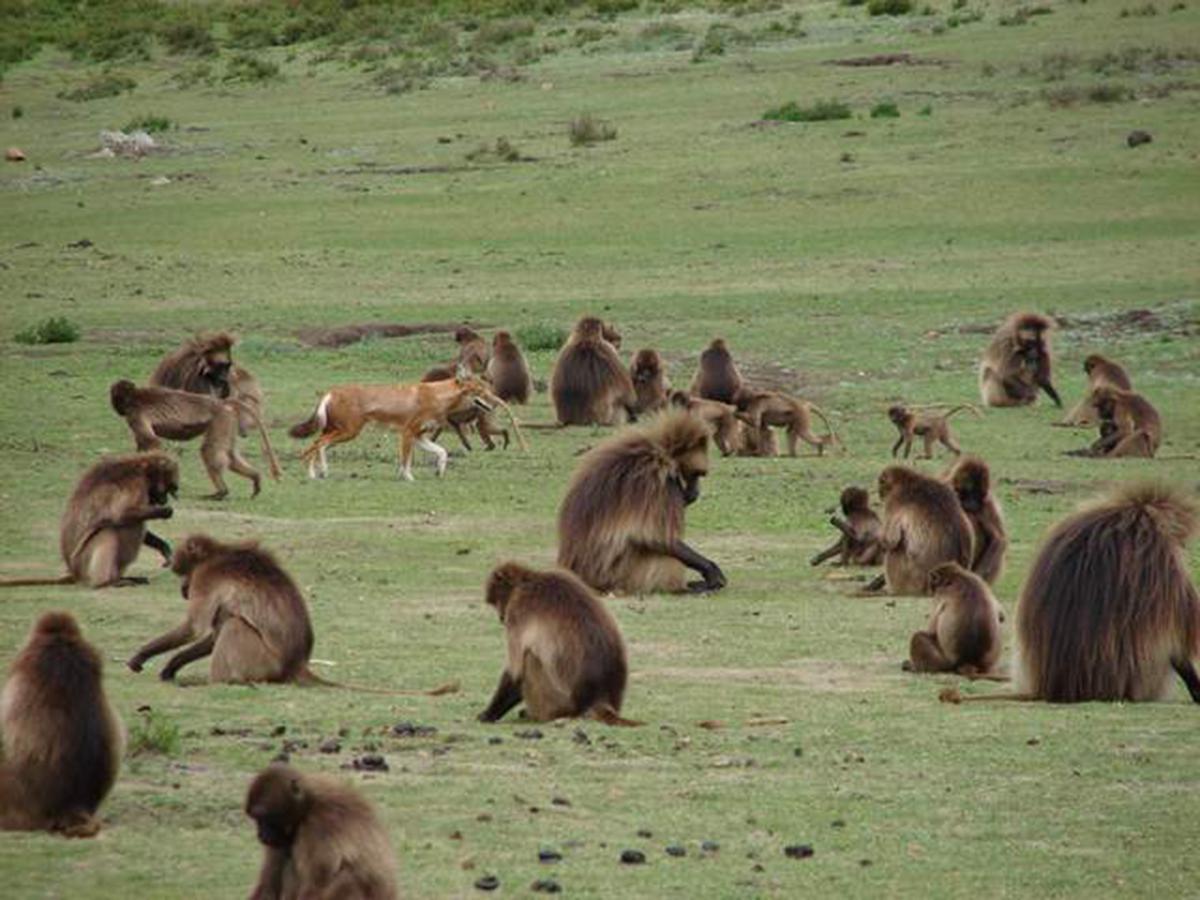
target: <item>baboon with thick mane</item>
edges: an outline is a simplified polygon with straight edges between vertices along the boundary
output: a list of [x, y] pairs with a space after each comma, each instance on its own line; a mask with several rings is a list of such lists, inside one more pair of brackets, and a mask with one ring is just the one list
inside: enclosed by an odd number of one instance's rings
[[1003, 515], [999, 504], [991, 490], [989, 466], [980, 458], [972, 455], [959, 457], [943, 476], [953, 489], [972, 527], [974, 550], [969, 568], [990, 585], [996, 583], [1002, 573], [1008, 541]]
[[603, 322], [596, 317], [586, 316], [579, 320], [571, 337], [560, 352], [551, 375], [550, 391], [559, 425], [616, 425], [622, 413], [632, 422], [637, 418], [636, 408], [637, 400], [632, 381], [612, 344], [603, 337]]
[[232, 349], [237, 339], [226, 332], [198, 334], [162, 358], [149, 380], [149, 385], [240, 401], [238, 409], [239, 431], [243, 437], [255, 426], [255, 420], [264, 420], [263, 395], [257, 379], [246, 369], [232, 360]]
[[744, 382], [723, 338], [715, 338], [700, 356], [698, 367], [690, 388], [690, 393], [699, 397], [731, 404], [735, 404], [742, 389]]
[[979, 385], [983, 403], [988, 406], [1001, 407], [1028, 405], [1035, 402], [1040, 388], [1061, 408], [1061, 400], [1052, 383], [1052, 352], [1050, 344], [1050, 334], [1054, 326], [1052, 320], [1040, 314], [1022, 312], [1010, 316], [997, 330], [985, 351], [979, 367]]

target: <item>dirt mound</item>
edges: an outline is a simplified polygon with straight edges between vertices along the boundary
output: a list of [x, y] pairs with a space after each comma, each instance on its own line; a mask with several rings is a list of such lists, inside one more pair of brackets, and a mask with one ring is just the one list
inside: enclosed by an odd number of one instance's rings
[[826, 64], [850, 67], [870, 67], [900, 65], [945, 65], [941, 60], [931, 59], [920, 59], [907, 52], [892, 53], [828, 60]]
[[405, 337], [417, 334], [442, 333], [453, 333], [462, 323], [421, 323], [412, 325], [380, 323], [364, 323], [333, 327], [313, 327], [300, 330], [295, 335], [306, 345], [315, 347], [336, 348], [360, 342], [370, 337], [382, 337], [386, 338]]

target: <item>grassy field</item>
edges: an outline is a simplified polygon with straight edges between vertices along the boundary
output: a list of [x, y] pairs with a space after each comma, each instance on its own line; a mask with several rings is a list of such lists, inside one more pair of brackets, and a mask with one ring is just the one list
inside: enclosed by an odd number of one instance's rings
[[[236, 357], [261, 379], [286, 476], [254, 499], [235, 475], [229, 500], [214, 504], [194, 445], [179, 446], [184, 489], [164, 536], [256, 537], [277, 553], [307, 593], [323, 676], [388, 687], [427, 687], [457, 678], [462, 692], [441, 698], [391, 698], [331, 689], [206, 686], [200, 665], [177, 687], [120, 662], [183, 615], [176, 580], [147, 554], [135, 566], [152, 584], [127, 590], [9, 589], [0, 605], [0, 661], [11, 659], [40, 610], [69, 608], [107, 659], [106, 688], [133, 731], [152, 713], [180, 730], [177, 746], [128, 757], [95, 841], [0, 834], [0, 890], [6, 897], [230, 897], [250, 890], [260, 854], [240, 806], [248, 778], [283, 749], [304, 770], [336, 771], [368, 751], [383, 754], [390, 770], [351, 777], [377, 805], [392, 834], [406, 896], [469, 897], [489, 873], [509, 896], [551, 877], [571, 896], [771, 897], [1188, 896], [1199, 882], [1195, 711], [1180, 688], [1165, 704], [946, 708], [935, 700], [946, 679], [901, 673], [909, 635], [929, 612], [926, 598], [854, 598], [858, 584], [807, 564], [832, 538], [825, 514], [845, 484], [872, 485], [895, 435], [883, 412], [889, 402], [971, 402], [985, 333], [1015, 308], [1060, 315], [1058, 383], [1069, 404], [1083, 393], [1082, 358], [1097, 350], [1118, 358], [1165, 417], [1166, 442], [1157, 461], [1094, 462], [1063, 456], [1093, 435], [1055, 427], [1050, 405], [955, 419], [961, 443], [990, 461], [1013, 541], [997, 594], [1010, 613], [1043, 530], [1106, 484], [1147, 475], [1195, 485], [1200, 425], [1199, 5], [1110, 1], [1038, 5], [938, 1], [935, 9], [895, 18], [828, 3], [632, 11], [612, 19], [572, 13], [536, 24], [537, 58], [492, 77], [438, 76], [421, 89], [388, 94], [369, 64], [321, 60], [322, 43], [254, 51], [280, 73], [261, 82], [225, 79], [230, 52], [203, 64], [165, 55], [114, 64], [137, 88], [87, 103], [59, 98], [103, 71], [49, 47], [0, 81], [0, 145], [21, 147], [29, 161], [0, 167], [1, 578], [58, 573], [57, 517], [83, 467], [132, 443], [106, 400], [113, 379], [146, 379], [159, 356], [197, 328], [236, 330]], [[613, 730], [590, 722], [476, 724], [503, 662], [502, 630], [481, 599], [485, 575], [501, 559], [553, 562], [556, 509], [578, 452], [606, 437], [603, 428], [529, 433], [530, 451], [455, 452], [443, 481], [423, 464], [413, 485], [397, 479], [393, 438], [377, 432], [331, 454], [331, 479], [309, 483], [286, 431], [331, 383], [412, 379], [454, 351], [447, 333], [314, 348], [302, 336], [350, 323], [472, 323], [483, 330], [568, 326], [585, 311], [617, 323], [626, 353], [655, 346], [685, 387], [700, 349], [722, 334], [750, 377], [794, 390], [830, 411], [849, 452], [824, 458], [717, 459], [689, 518], [689, 541], [724, 568], [730, 587], [712, 597], [616, 597], [609, 601], [629, 644], [632, 673], [625, 711], [649, 727]], [[149, 115], [169, 118], [162, 151], [139, 160], [94, 158], [99, 133]], [[767, 109], [834, 98], [850, 106], [848, 120], [764, 124]], [[67, 316], [83, 331], [79, 343], [27, 347], [10, 338], [48, 316]], [[613, 124], [617, 139], [577, 148], [567, 125], [585, 112]], [[903, 52], [909, 61], [887, 66], [839, 66], [832, 61]], [[516, 163], [474, 152], [503, 138], [519, 151]], [[551, 421], [547, 394], [539, 393], [522, 420]], [[537, 378], [548, 379], [553, 351], [529, 354]], [[622, 849], [644, 850], [647, 865], [620, 865]], [[393, 733], [402, 721], [436, 729], [419, 737]], [[1153, 144], [1127, 148], [1132, 128], [1152, 132]], [[871, 109], [890, 100], [900, 116], [872, 118]], [[792, 844], [811, 844], [811, 859], [787, 858]], [[561, 851], [561, 863], [538, 863], [539, 848]]]

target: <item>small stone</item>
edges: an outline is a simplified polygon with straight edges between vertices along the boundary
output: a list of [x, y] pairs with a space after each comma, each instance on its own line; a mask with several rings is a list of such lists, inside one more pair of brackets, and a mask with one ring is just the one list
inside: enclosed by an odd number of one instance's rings
[[463, 833], [459, 830], [454, 830], [449, 836], [449, 840], [459, 841], [463, 841]]
[[1137, 129], [1130, 132], [1127, 136], [1127, 146], [1131, 148], [1135, 148], [1141, 145], [1151, 143], [1153, 139], [1151, 134], [1147, 131], [1141, 129]]
[[407, 721], [403, 721], [393, 726], [392, 731], [393, 735], [399, 737], [424, 737], [431, 736], [437, 733], [437, 729], [432, 726], [420, 725]]
[[516, 732], [515, 735], [517, 738], [529, 740], [539, 740], [543, 738], [543, 733], [538, 729], [530, 729], [524, 731]]
[[337, 738], [329, 738], [319, 743], [318, 748], [319, 752], [329, 754], [341, 752], [341, 741]]
[[841, 819], [836, 819], [831, 822], [831, 827], [836, 828], [846, 828], [846, 822]]
[[503, 739], [499, 736], [493, 736], [488, 739], [488, 745], [498, 745], [503, 743]]
[[715, 853], [719, 851], [720, 847], [719, 843], [709, 840], [707, 840], [701, 843], [701, 850], [706, 853]]
[[622, 851], [620, 855], [620, 863], [631, 865], [643, 864], [647, 861], [644, 853], [640, 851], [627, 849]]
[[653, 837], [653, 833], [648, 829], [639, 829], [636, 833], [638, 837], [648, 839]]
[[806, 859], [812, 857], [815, 851], [811, 845], [802, 844], [790, 845], [784, 848], [784, 852], [787, 857], [793, 859]]
[[540, 879], [535, 881], [531, 885], [531, 890], [536, 893], [547, 893], [556, 894], [561, 892], [561, 887], [554, 879]]
[[388, 771], [389, 767], [384, 757], [378, 754], [366, 754], [353, 760], [352, 766], [355, 770], [366, 771]]
[[550, 863], [557, 862], [562, 860], [562, 854], [552, 849], [544, 848], [538, 851], [538, 861], [544, 863]]
[[573, 741], [577, 744], [590, 745], [591, 741], [586, 732], [581, 729], [576, 729], [573, 736]]
[[552, 805], [567, 807], [571, 807], [571, 802], [567, 798], [560, 796], [554, 796], [551, 801]]
[[481, 877], [474, 882], [474, 886], [481, 891], [494, 891], [499, 887], [500, 883], [499, 878], [493, 875], [486, 875]]
[[281, 736], [286, 733], [287, 729], [286, 725], [278, 725], [271, 732], [272, 736]]
[[687, 852], [684, 846], [676, 844], [668, 845], [665, 849], [667, 855], [678, 858], [685, 857]]

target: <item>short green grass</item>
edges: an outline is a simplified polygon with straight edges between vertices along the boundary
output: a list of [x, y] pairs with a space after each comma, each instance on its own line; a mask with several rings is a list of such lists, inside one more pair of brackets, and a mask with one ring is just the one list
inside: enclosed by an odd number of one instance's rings
[[[997, 593], [1009, 612], [1043, 530], [1105, 484], [1144, 475], [1195, 484], [1200, 376], [1200, 211], [1195, 200], [1197, 6], [1124, 17], [1116, 0], [1061, 4], [1001, 28], [1016, 6], [970, 0], [895, 19], [832, 3], [686, 5], [537, 23], [533, 42], [553, 49], [507, 76], [416, 72], [411, 90], [388, 94], [363, 63], [320, 60], [321, 45], [213, 50], [195, 28], [173, 36], [197, 56], [122, 60], [132, 91], [81, 103], [59, 98], [103, 71], [50, 48], [4, 72], [0, 144], [21, 147], [30, 160], [0, 167], [0, 375], [5, 383], [0, 577], [57, 573], [57, 516], [80, 471], [101, 453], [129, 450], [128, 432], [106, 405], [111, 380], [147, 377], [159, 356], [195, 328], [231, 328], [242, 336], [235, 355], [260, 377], [286, 476], [253, 501], [236, 475], [226, 503], [212, 503], [194, 443], [178, 448], [185, 478], [176, 516], [160, 530], [173, 542], [192, 531], [263, 540], [295, 574], [311, 605], [319, 673], [336, 680], [412, 689], [459, 679], [462, 692], [441, 698], [386, 697], [331, 689], [220, 686], [159, 684], [157, 661], [135, 676], [120, 661], [183, 614], [176, 580], [147, 553], [135, 567], [152, 585], [128, 590], [8, 589], [0, 606], [0, 659], [11, 659], [40, 610], [70, 608], [107, 660], [106, 687], [128, 724], [157, 749], [127, 758], [97, 841], [0, 834], [4, 896], [221, 897], [247, 893], [259, 855], [240, 803], [250, 775], [285, 748], [302, 769], [335, 771], [366, 751], [385, 755], [389, 772], [349, 777], [375, 801], [393, 837], [406, 896], [473, 896], [475, 879], [494, 873], [509, 896], [551, 876], [572, 896], [1184, 896], [1196, 890], [1196, 713], [1179, 690], [1164, 704], [947, 708], [934, 699], [948, 679], [905, 676], [898, 667], [927, 600], [851, 597], [857, 585], [806, 563], [832, 536], [824, 520], [844, 484], [871, 485], [894, 437], [883, 411], [890, 402], [971, 402], [983, 332], [1018, 307], [1061, 314], [1058, 385], [1069, 403], [1083, 392], [1082, 357], [1099, 350], [1122, 360], [1165, 417], [1162, 459], [1099, 464], [1062, 456], [1092, 436], [1055, 427], [1048, 405], [955, 418], [960, 441], [990, 461], [1014, 543]], [[751, 376], [777, 379], [831, 412], [849, 452], [820, 459], [717, 459], [689, 519], [689, 540], [724, 567], [731, 585], [715, 597], [621, 597], [609, 601], [629, 641], [632, 675], [625, 712], [648, 727], [618, 731], [584, 723], [477, 725], [503, 660], [502, 629], [481, 601], [485, 575], [501, 559], [553, 562], [555, 512], [578, 451], [605, 438], [606, 430], [529, 431], [530, 451], [456, 452], [444, 481], [424, 466], [411, 486], [397, 480], [392, 437], [373, 433], [332, 454], [330, 480], [307, 482], [285, 430], [334, 382], [408, 380], [454, 353], [444, 333], [313, 350], [297, 337], [301, 330], [367, 322], [464, 322], [535, 338], [534, 377], [547, 379], [559, 332], [585, 311], [613, 320], [626, 337], [623, 352], [659, 348], [677, 385], [686, 386], [700, 348], [721, 334]], [[150, 111], [171, 121], [162, 152], [138, 160], [90, 158], [99, 134]], [[851, 120], [763, 127], [762, 110], [828, 98], [848, 104]], [[75, 344], [22, 346], [11, 335], [58, 316], [82, 329]], [[585, 110], [619, 130], [619, 139], [573, 148], [567, 126]], [[1088, 102], [1088, 92], [1111, 78], [1086, 61], [1110, 58], [1138, 102]], [[521, 164], [466, 162], [466, 153], [504, 138], [521, 148]], [[914, 63], [850, 68], [829, 61], [904, 52]], [[694, 48], [716, 24], [723, 51], [693, 63]], [[883, 101], [933, 114], [871, 119]], [[549, 401], [540, 393], [521, 418], [549, 422]], [[1082, 100], [1059, 107], [1043, 93], [1065, 85]], [[433, 736], [394, 736], [403, 721], [436, 727]], [[1125, 134], [1146, 128], [1155, 142], [1130, 151]], [[624, 848], [646, 851], [646, 866], [619, 865]], [[814, 857], [789, 860], [782, 848], [803, 842]], [[562, 851], [562, 863], [538, 864], [540, 847]], [[502, 47], [531, 42], [522, 25]], [[233, 63], [240, 51], [270, 66]]]

